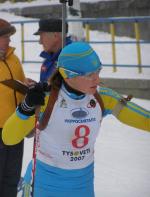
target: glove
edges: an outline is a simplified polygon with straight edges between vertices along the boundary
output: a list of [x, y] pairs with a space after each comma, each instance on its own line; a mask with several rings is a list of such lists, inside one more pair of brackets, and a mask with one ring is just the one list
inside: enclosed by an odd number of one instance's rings
[[24, 101], [18, 106], [18, 111], [23, 114], [29, 116], [33, 115], [35, 112], [35, 110], [36, 106], [43, 105], [44, 105], [44, 101], [45, 95], [44, 91], [48, 91], [48, 85], [47, 83], [43, 83], [39, 82], [41, 83], [37, 83], [30, 87], [29, 88], [29, 89], [26, 96], [25, 97]]

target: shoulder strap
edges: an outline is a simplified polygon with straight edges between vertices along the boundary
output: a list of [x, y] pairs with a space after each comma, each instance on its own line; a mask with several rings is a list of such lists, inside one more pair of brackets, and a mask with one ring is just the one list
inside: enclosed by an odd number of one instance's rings
[[99, 104], [103, 114], [104, 111], [105, 110], [103, 101], [99, 93], [96, 91], [96, 93], [94, 95], [95, 98]]
[[[39, 129], [41, 130], [45, 129], [47, 125], [51, 115], [54, 105], [58, 97], [59, 90], [57, 89], [52, 89], [50, 94], [47, 106], [43, 115], [43, 117], [41, 121], [40, 122]], [[96, 93], [94, 95], [95, 98], [99, 104], [102, 110], [103, 113], [104, 109], [104, 104], [102, 99], [99, 93], [96, 90]]]
[[45, 129], [47, 125], [50, 118], [51, 114], [53, 110], [54, 105], [58, 97], [59, 89], [56, 89], [52, 88], [49, 98], [47, 105], [47, 106], [44, 113], [41, 121], [40, 122], [39, 129], [41, 130]]

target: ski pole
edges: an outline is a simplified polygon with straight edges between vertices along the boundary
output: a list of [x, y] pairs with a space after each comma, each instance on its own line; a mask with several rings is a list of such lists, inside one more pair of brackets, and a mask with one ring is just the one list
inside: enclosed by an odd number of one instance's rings
[[62, 3], [62, 48], [65, 46], [66, 42], [66, 23], [67, 13], [66, 15], [67, 11], [67, 6], [66, 5], [68, 1], [68, 5], [71, 6], [73, 5], [73, 0], [60, 0], [60, 3]]
[[35, 111], [35, 129], [34, 136], [33, 149], [32, 164], [32, 170], [31, 174], [32, 172], [31, 176], [32, 174], [31, 179], [31, 196], [34, 197], [34, 189], [35, 179], [36, 163], [37, 149], [38, 149], [39, 137], [40, 130], [39, 129], [39, 117], [40, 107], [37, 107]]

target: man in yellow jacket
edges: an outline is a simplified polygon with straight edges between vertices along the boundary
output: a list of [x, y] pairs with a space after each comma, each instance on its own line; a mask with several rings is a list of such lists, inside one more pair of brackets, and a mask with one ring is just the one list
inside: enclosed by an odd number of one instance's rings
[[[6, 120], [12, 115], [15, 110], [17, 105], [22, 101], [23, 97], [21, 94], [5, 86], [0, 83], [0, 196], [3, 197], [16, 197], [17, 195], [17, 185], [20, 178], [22, 164], [23, 148], [23, 142], [22, 140], [19, 144], [12, 146], [8, 146], [3, 144], [1, 137], [1, 134], [3, 126]], [[14, 53], [15, 48], [9, 46], [10, 40], [10, 36], [14, 34], [16, 31], [15, 27], [13, 26], [8, 22], [0, 18], [0, 81], [6, 80], [9, 79], [15, 79], [24, 82], [25, 78], [23, 70], [20, 62], [18, 58]]]

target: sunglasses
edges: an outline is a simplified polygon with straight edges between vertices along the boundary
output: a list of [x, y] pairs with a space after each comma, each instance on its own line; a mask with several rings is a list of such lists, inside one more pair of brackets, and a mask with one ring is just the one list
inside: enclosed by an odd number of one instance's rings
[[59, 67], [59, 71], [61, 74], [63, 78], [72, 78], [78, 76], [89, 76], [94, 73], [100, 73], [100, 72], [102, 68], [98, 68], [98, 69], [92, 72], [88, 72], [84, 73], [85, 72], [79, 72], [71, 70], [61, 67]]

